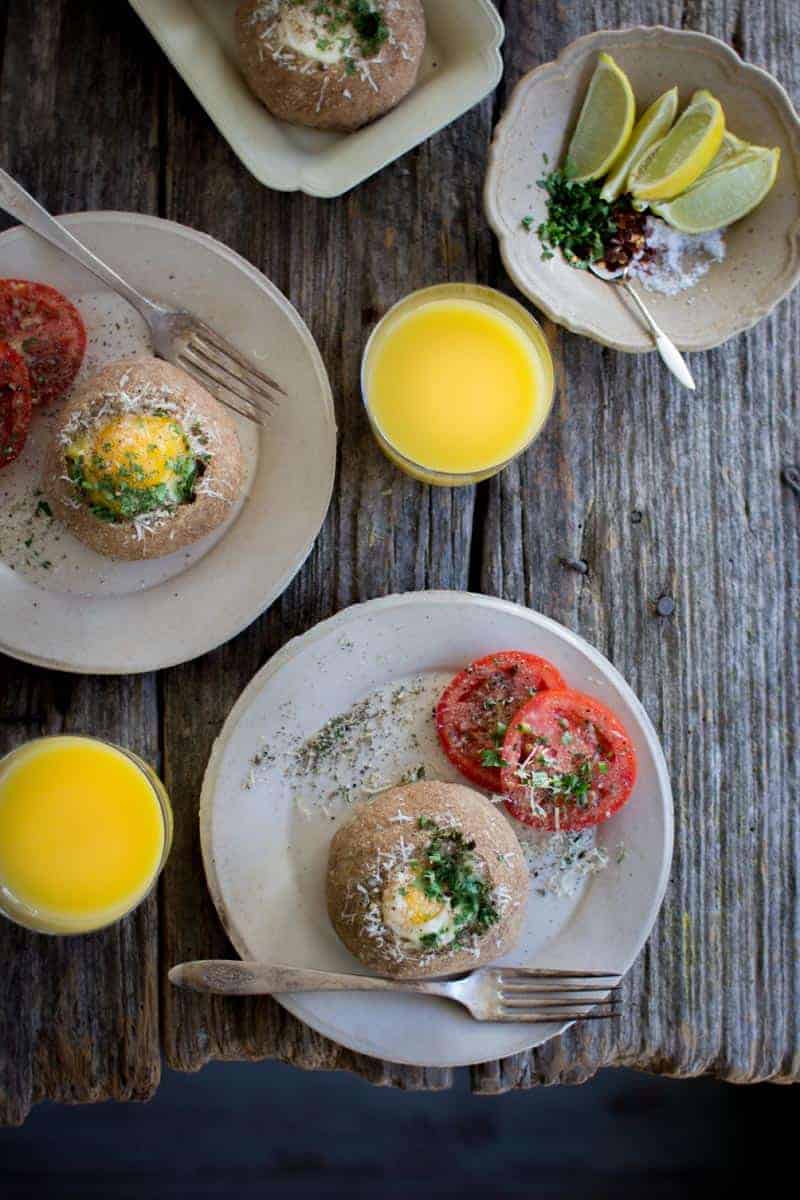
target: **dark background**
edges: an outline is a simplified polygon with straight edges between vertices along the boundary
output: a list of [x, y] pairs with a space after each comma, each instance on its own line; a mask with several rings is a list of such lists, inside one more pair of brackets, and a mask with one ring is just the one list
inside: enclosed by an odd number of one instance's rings
[[[247, 1200], [268, 1196], [322, 1200], [328, 1197], [374, 1196], [380, 1200], [421, 1200], [428, 1197], [531, 1197], [540, 1200], [673, 1199], [738, 1193], [738, 1186], [755, 1175], [767, 1187], [789, 1148], [781, 1131], [795, 1128], [799, 1111], [796, 1089], [767, 1084], [738, 1087], [709, 1079], [673, 1080], [626, 1070], [606, 1070], [582, 1086], [541, 1088], [489, 1098], [470, 1094], [465, 1071], [449, 1093], [410, 1093], [376, 1088], [350, 1074], [305, 1072], [275, 1062], [212, 1064], [195, 1076], [166, 1071], [160, 1090], [150, 1104], [67, 1108], [48, 1103], [37, 1107], [20, 1129], [0, 1129], [0, 1197], [4, 1200], [106, 1200], [170, 1200], [175, 1197]], [[785, 1196], [797, 1195], [796, 1171], [781, 1180]]]

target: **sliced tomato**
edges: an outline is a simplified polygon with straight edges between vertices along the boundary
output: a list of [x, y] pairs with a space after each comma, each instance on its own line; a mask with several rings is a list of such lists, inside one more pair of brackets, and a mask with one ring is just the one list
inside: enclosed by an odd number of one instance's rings
[[16, 459], [24, 445], [31, 417], [31, 388], [28, 370], [22, 357], [6, 343], [0, 341], [0, 469]]
[[590, 696], [565, 688], [540, 693], [518, 710], [508, 728], [502, 750], [502, 786], [508, 810], [519, 820], [534, 827], [550, 830], [578, 830], [607, 820], [629, 800], [634, 786], [637, 768], [635, 751], [624, 727], [609, 709]]
[[435, 716], [437, 732], [445, 754], [461, 773], [478, 786], [497, 793], [501, 790], [500, 766], [502, 745], [507, 727], [517, 709], [542, 689], [563, 688], [565, 684], [559, 672], [548, 660], [532, 654], [513, 650], [498, 652], [474, 661], [457, 675], [444, 691], [437, 705]]
[[0, 284], [0, 338], [10, 344], [25, 360], [30, 376], [33, 403], [47, 403], [58, 399], [69, 391], [81, 366], [86, 348], [86, 331], [79, 312], [67, 298], [49, 285], [25, 280], [1, 279]]

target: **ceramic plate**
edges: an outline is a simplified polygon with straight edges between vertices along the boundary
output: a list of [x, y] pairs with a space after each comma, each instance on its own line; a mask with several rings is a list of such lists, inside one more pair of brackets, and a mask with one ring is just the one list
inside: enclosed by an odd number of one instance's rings
[[[525, 965], [626, 971], [640, 951], [658, 912], [668, 877], [673, 837], [671, 792], [664, 757], [647, 714], [617, 671], [582, 639], [537, 613], [501, 600], [455, 592], [424, 592], [378, 599], [350, 608], [291, 642], [258, 673], [235, 705], [212, 751], [203, 786], [200, 819], [203, 854], [210, 891], [227, 932], [241, 957], [346, 972], [362, 970], [336, 938], [327, 916], [324, 893], [325, 868], [331, 835], [356, 801], [425, 767], [426, 778], [459, 779], [437, 745], [430, 708], [444, 683], [470, 660], [500, 648], [519, 648], [549, 657], [572, 685], [602, 699], [622, 720], [634, 741], [640, 772], [630, 804], [597, 830], [594, 852], [608, 855], [608, 866], [594, 874], [571, 878], [572, 894], [553, 891], [543, 835], [532, 849], [541, 870], [532, 883], [522, 939], [507, 961]], [[347, 993], [282, 996], [281, 1003], [306, 1023], [346, 1047], [388, 1060], [430, 1066], [454, 1066], [500, 1058], [542, 1043], [564, 1028], [551, 1025], [496, 1025], [475, 1022], [459, 1007], [435, 998]], [[343, 721], [334, 726], [334, 753], [303, 754], [303, 742], [331, 720], [349, 712], [355, 727], [372, 730], [360, 753], [367, 771], [342, 748]]]
[[[22, 457], [0, 473], [0, 649], [18, 658], [59, 669], [96, 673], [127, 673], [153, 670], [196, 657], [238, 633], [278, 596], [306, 558], [328, 509], [335, 471], [336, 431], [330, 388], [323, 363], [307, 327], [283, 295], [247, 261], [204, 234], [152, 217], [122, 213], [83, 213], [60, 218], [76, 235], [141, 291], [169, 305], [193, 310], [281, 381], [290, 395], [264, 429], [235, 417], [248, 468], [243, 500], [221, 528], [186, 550], [144, 563], [114, 562], [85, 547], [49, 517], [41, 492], [41, 461], [55, 412], [37, 412]], [[0, 235], [0, 276], [30, 278], [56, 286], [77, 304], [87, 325], [88, 345], [82, 376], [109, 360], [150, 351], [147, 329], [135, 311], [83, 269], [26, 230], [17, 227]]]
[[503, 23], [489, 0], [423, 0], [428, 28], [428, 40], [416, 87], [395, 109], [359, 132], [345, 134], [300, 128], [274, 118], [249, 90], [238, 68], [232, 20], [239, 0], [130, 0], [131, 4], [245, 166], [261, 183], [279, 190], [299, 190], [321, 198], [340, 195], [425, 140], [468, 110], [496, 87], [504, 70], [499, 50], [504, 34]]
[[[498, 238], [505, 267], [520, 290], [557, 323], [615, 349], [630, 352], [652, 351], [652, 338], [622, 294], [588, 273], [569, 268], [560, 254], [543, 262], [536, 227], [546, 217], [545, 194], [535, 183], [545, 172], [544, 153], [551, 165], [562, 161], [600, 50], [609, 52], [631, 79], [639, 113], [667, 88], [678, 84], [682, 109], [695, 89], [708, 88], [722, 103], [730, 130], [752, 143], [781, 147], [781, 161], [775, 186], [760, 207], [725, 231], [726, 257], [692, 288], [673, 297], [643, 291], [656, 320], [683, 351], [710, 349], [754, 324], [794, 287], [800, 277], [800, 121], [782, 85], [760, 68], [744, 63], [732, 49], [709, 35], [659, 27], [596, 32], [569, 45], [556, 60], [531, 71], [521, 79], [495, 132], [485, 190], [486, 214]], [[528, 214], [533, 218], [531, 233], [520, 224]]]

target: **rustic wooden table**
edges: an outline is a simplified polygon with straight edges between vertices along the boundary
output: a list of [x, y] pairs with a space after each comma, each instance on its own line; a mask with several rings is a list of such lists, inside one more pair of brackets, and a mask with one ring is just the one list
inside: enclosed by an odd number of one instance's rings
[[[309, 561], [278, 603], [234, 641], [199, 660], [155, 675], [114, 678], [65, 675], [2, 659], [0, 750], [42, 733], [85, 730], [124, 743], [159, 766], [175, 804], [176, 841], [157, 895], [112, 930], [89, 938], [49, 939], [0, 923], [0, 1121], [20, 1122], [36, 1100], [147, 1099], [158, 1086], [162, 1061], [187, 1072], [213, 1059], [276, 1057], [309, 1069], [349, 1068], [374, 1082], [408, 1088], [446, 1088], [452, 1073], [404, 1067], [357, 1056], [308, 1030], [271, 1000], [222, 1002], [171, 990], [165, 979], [170, 963], [229, 952], [204, 884], [197, 830], [198, 791], [212, 740], [244, 683], [289, 638], [354, 601], [426, 587], [480, 590], [531, 605], [581, 633], [610, 657], [639, 694], [662, 737], [675, 789], [677, 836], [671, 882], [656, 930], [626, 983], [628, 1014], [616, 1027], [579, 1028], [537, 1051], [471, 1069], [473, 1089], [486, 1094], [552, 1082], [582, 1082], [603, 1065], [621, 1064], [674, 1075], [710, 1073], [737, 1082], [800, 1077], [800, 931], [797, 703], [800, 698], [800, 499], [782, 479], [782, 467], [798, 460], [800, 295], [727, 347], [691, 357], [698, 397], [678, 389], [655, 357], [621, 356], [548, 325], [559, 394], [546, 434], [520, 462], [478, 488], [433, 491], [406, 478], [381, 457], [369, 434], [359, 400], [358, 361], [368, 327], [401, 295], [423, 284], [472, 279], [511, 290], [482, 213], [481, 187], [492, 128], [517, 77], [593, 28], [656, 22], [711, 32], [775, 74], [796, 98], [800, 77], [796, 0], [506, 0], [506, 76], [494, 97], [351, 193], [332, 202], [268, 191], [247, 174], [125, 2], [0, 0], [0, 162], [52, 210], [119, 209], [159, 214], [211, 233], [255, 263], [287, 294], [309, 323], [330, 371], [341, 431], [338, 482], [327, 519]], [[563, 568], [561, 556], [586, 559], [587, 576]], [[670, 616], [655, 611], [661, 595], [675, 600]]]

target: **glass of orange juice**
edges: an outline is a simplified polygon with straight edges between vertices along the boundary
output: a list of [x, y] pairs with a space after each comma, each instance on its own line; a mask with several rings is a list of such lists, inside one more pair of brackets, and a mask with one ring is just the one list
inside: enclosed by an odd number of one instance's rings
[[407, 473], [426, 483], [448, 486], [471, 484], [494, 475], [525, 450], [541, 432], [553, 405], [554, 381], [552, 359], [540, 325], [522, 305], [494, 289], [476, 284], [450, 283], [418, 290], [392, 307], [375, 328], [364, 351], [361, 375], [362, 394], [373, 434], [386, 455]]
[[65, 735], [37, 738], [0, 759], [0, 913], [29, 929], [52, 934], [74, 934], [91, 932], [112, 924], [136, 907], [152, 889], [168, 856], [172, 838], [172, 812], [165, 788], [151, 768], [131, 751], [88, 736]]

